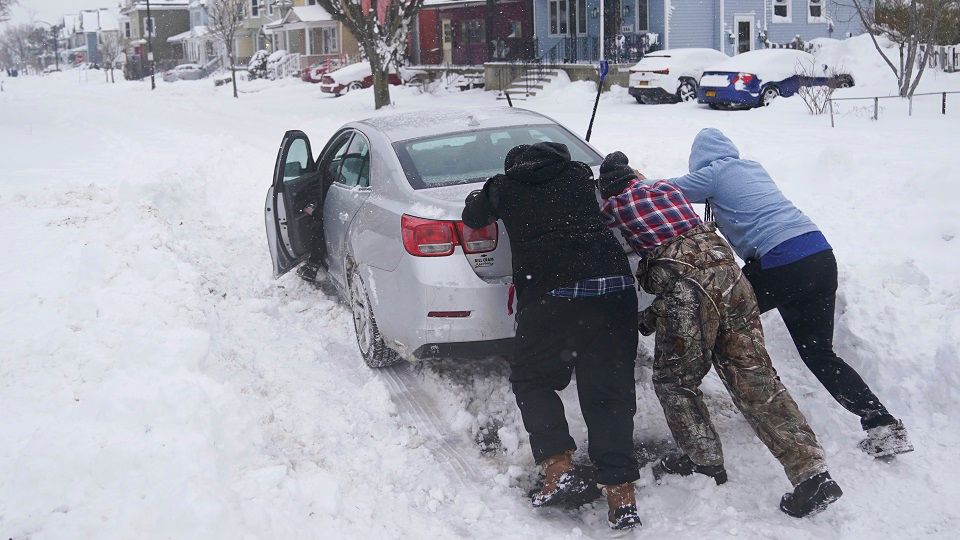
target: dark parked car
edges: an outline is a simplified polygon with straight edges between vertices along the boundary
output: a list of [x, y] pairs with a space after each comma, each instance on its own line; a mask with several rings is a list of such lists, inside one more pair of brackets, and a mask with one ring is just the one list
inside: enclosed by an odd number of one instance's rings
[[789, 49], [764, 49], [744, 53], [707, 68], [700, 80], [697, 100], [714, 108], [746, 108], [769, 105], [775, 98], [792, 96], [803, 86], [831, 86], [842, 88], [854, 86], [853, 78], [817, 61], [813, 55], [802, 51]]

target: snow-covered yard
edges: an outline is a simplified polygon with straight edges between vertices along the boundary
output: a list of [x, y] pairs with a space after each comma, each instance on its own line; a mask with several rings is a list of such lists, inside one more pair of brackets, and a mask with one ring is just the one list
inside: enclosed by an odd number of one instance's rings
[[[532, 460], [501, 362], [446, 362], [375, 372], [362, 365], [348, 310], [291, 274], [274, 282], [263, 230], [263, 204], [280, 138], [286, 129], [304, 129], [317, 147], [345, 121], [403, 110], [503, 104], [483, 90], [437, 96], [394, 88], [395, 109], [374, 113], [370, 89], [332, 100], [303, 83], [243, 85], [240, 101], [206, 81], [163, 84], [82, 82], [69, 71], [44, 78], [7, 79], [0, 97], [0, 234], [6, 247], [0, 268], [0, 538], [569, 538], [606, 536], [602, 505], [573, 512], [531, 510], [523, 494], [531, 485]], [[792, 520], [776, 508], [789, 483], [711, 374], [705, 387], [725, 446], [731, 482], [718, 488], [706, 479], [671, 479], [656, 487], [646, 470], [638, 492], [643, 527], [637, 538], [955, 538], [960, 527], [960, 427], [960, 292], [955, 275], [960, 256], [960, 170], [956, 157], [960, 97], [947, 116], [939, 116], [939, 97], [916, 99], [912, 119], [899, 100], [886, 101], [878, 123], [856, 105], [841, 106], [835, 130], [826, 117], [808, 116], [799, 99], [779, 100], [765, 110], [717, 112], [692, 104], [639, 107], [624, 90], [603, 95], [592, 141], [603, 153], [623, 149], [648, 177], [683, 174], [693, 136], [704, 126], [724, 129], [746, 157], [763, 162], [793, 200], [822, 227], [841, 261], [837, 348], [912, 431], [917, 451], [889, 464], [876, 462], [855, 448], [861, 434], [857, 419], [843, 410], [804, 368], [777, 314], [763, 319], [774, 363], [821, 439], [845, 496], [825, 513], [808, 520]], [[585, 133], [594, 86], [575, 82], [518, 105], [549, 114], [578, 133]], [[669, 437], [646, 366], [639, 366], [636, 439], [650, 443]], [[482, 453], [475, 440], [481, 428], [499, 429], [501, 451]], [[586, 439], [572, 387], [564, 396], [577, 439]], [[879, 79], [847, 91], [856, 96], [888, 92]], [[928, 87], [960, 89], [960, 77], [939, 76]]]

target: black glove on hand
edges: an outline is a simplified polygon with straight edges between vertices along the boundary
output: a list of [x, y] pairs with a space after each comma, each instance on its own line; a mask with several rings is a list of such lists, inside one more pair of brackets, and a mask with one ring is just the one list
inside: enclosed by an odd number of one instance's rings
[[658, 315], [651, 306], [644, 310], [639, 315], [639, 320], [638, 329], [641, 335], [648, 336], [656, 332], [656, 327]]
[[629, 166], [629, 160], [627, 156], [621, 152], [617, 151], [606, 156], [601, 165], [600, 170], [600, 176], [598, 182], [598, 187], [603, 198], [607, 198], [615, 196], [621, 193], [633, 179], [637, 178], [636, 172]]

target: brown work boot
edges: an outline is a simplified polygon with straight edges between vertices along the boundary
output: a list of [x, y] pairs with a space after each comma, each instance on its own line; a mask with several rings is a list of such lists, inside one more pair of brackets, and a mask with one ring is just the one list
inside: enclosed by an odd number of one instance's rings
[[608, 506], [608, 524], [611, 529], [620, 530], [630, 529], [641, 525], [641, 521], [638, 514], [636, 503], [635, 487], [633, 483], [624, 483], [624, 484], [604, 486], [603, 490], [607, 498]]
[[549, 506], [572, 501], [587, 492], [590, 488], [590, 484], [575, 474], [572, 458], [573, 452], [569, 451], [549, 457], [542, 462], [545, 478], [543, 488], [532, 496], [533, 507]]

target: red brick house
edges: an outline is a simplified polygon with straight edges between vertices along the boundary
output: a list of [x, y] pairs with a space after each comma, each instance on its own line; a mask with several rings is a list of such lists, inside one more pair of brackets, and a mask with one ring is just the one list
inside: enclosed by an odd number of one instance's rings
[[[426, 0], [418, 15], [416, 31], [411, 37], [410, 56], [413, 63], [423, 65], [481, 65], [486, 62], [532, 59], [536, 52], [532, 0], [499, 0], [489, 5], [485, 0]], [[486, 26], [492, 20], [492, 47], [488, 47]]]

